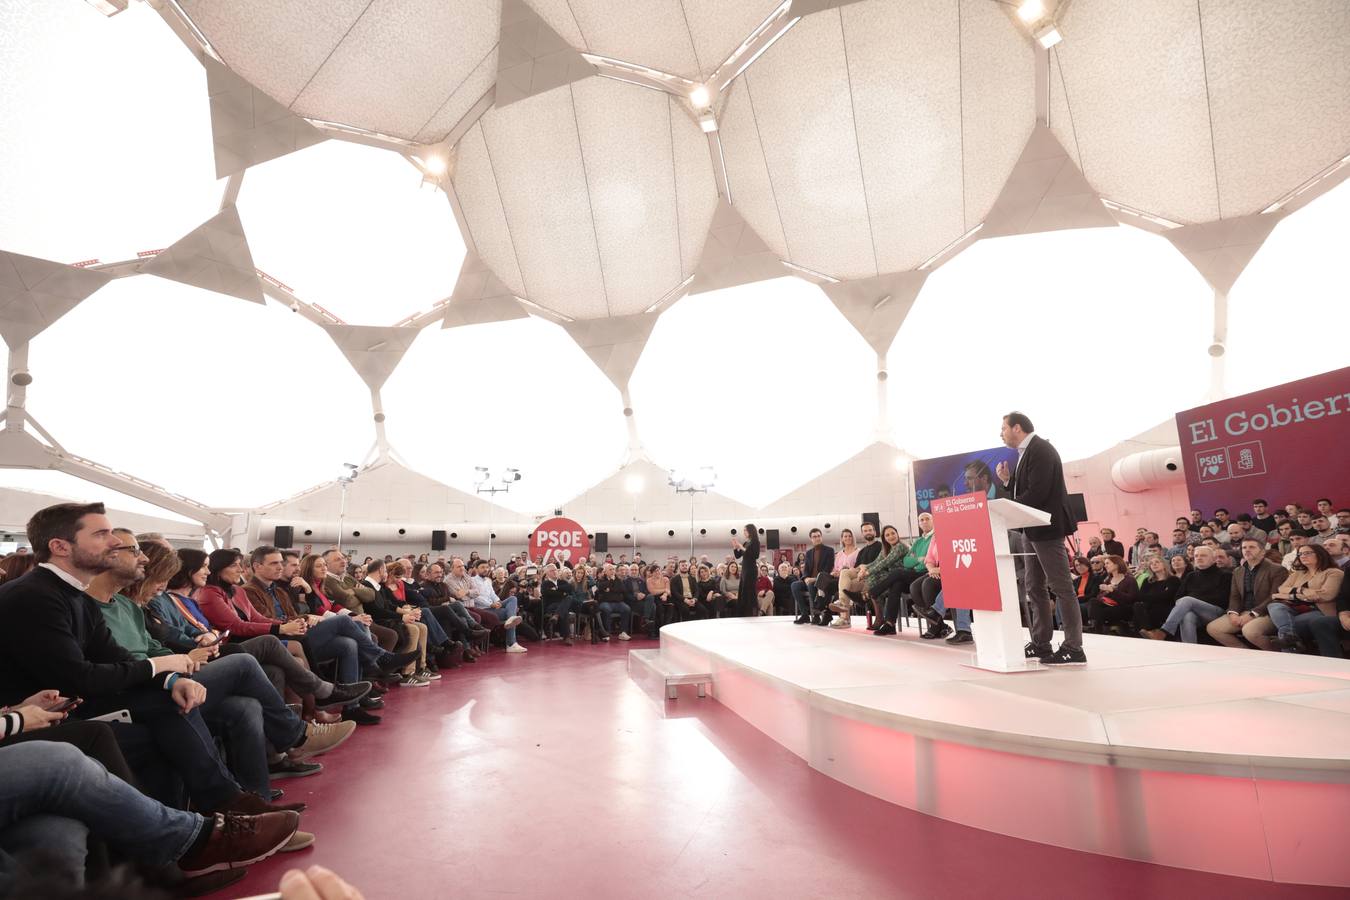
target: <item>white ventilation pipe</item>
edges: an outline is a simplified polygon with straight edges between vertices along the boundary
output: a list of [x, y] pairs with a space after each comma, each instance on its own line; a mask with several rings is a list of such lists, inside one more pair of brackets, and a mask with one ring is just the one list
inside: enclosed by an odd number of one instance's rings
[[1184, 481], [1184, 472], [1181, 461], [1181, 450], [1179, 446], [1175, 446], [1130, 454], [1118, 460], [1112, 465], [1111, 476], [1115, 486], [1124, 492], [1135, 493]]

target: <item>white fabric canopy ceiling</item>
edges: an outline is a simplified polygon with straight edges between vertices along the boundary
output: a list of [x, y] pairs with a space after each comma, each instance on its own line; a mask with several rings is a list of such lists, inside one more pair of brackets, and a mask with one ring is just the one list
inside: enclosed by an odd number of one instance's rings
[[[629, 394], [638, 441], [663, 466], [716, 466], [720, 491], [749, 503], [768, 501], [857, 451], [878, 433], [876, 352], [900, 328], [889, 350], [889, 408], [896, 443], [918, 457], [990, 445], [1001, 414], [1018, 405], [1071, 457], [1090, 454], [1196, 403], [1212, 391], [1213, 289], [1166, 239], [1126, 227], [983, 239], [943, 256], [963, 236], [1106, 223], [1099, 195], [1150, 217], [1110, 207], [1114, 218], [1146, 228], [1197, 227], [1171, 232], [1185, 250], [1189, 238], [1226, 230], [1350, 155], [1350, 6], [1337, 0], [1074, 0], [1060, 19], [1064, 39], [1048, 61], [1045, 123], [1037, 129], [1036, 52], [1010, 7], [990, 0], [854, 1], [822, 8], [793, 22], [712, 104], [719, 130], [709, 138], [683, 94], [687, 81], [703, 81], [783, 4], [760, 0], [509, 0], [526, 3], [557, 34], [534, 37], [540, 65], [570, 48], [627, 63], [641, 85], [567, 70], [542, 72], [538, 91], [515, 87], [493, 106], [499, 46], [506, 66], [525, 49], [501, 43], [502, 0], [178, 0], [160, 5], [174, 22], [179, 6], [234, 74], [216, 67], [216, 133], [201, 60], [147, 3], [108, 19], [80, 0], [0, 0], [0, 251], [58, 262], [132, 260], [211, 225], [134, 275], [96, 290], [31, 342], [29, 409], [70, 450], [210, 503], [249, 506], [282, 497], [361, 461], [375, 438], [371, 394], [342, 352], [372, 360], [366, 375], [381, 388], [390, 444], [418, 470], [471, 491], [473, 465], [516, 466], [527, 474], [498, 501], [539, 512], [609, 475], [635, 435], [624, 433], [622, 385], [636, 356]], [[1231, 259], [1218, 286], [1231, 285], [1224, 361], [1229, 394], [1350, 364], [1328, 321], [1339, 321], [1346, 299], [1350, 188], [1342, 187], [1279, 222], [1244, 272]], [[257, 299], [253, 264], [322, 312]], [[328, 329], [314, 324], [334, 317], [356, 326], [413, 325], [397, 332]], [[444, 159], [447, 172], [424, 175], [401, 156]], [[213, 143], [243, 182], [216, 181]], [[1269, 230], [1271, 216], [1252, 219], [1246, 253]], [[763, 424], [763, 440], [737, 439], [747, 417]], [[952, 366], [952, 353], [1013, 367]], [[213, 284], [232, 298], [143, 273]], [[325, 122], [375, 133], [342, 140]], [[132, 262], [82, 280], [135, 274]]]

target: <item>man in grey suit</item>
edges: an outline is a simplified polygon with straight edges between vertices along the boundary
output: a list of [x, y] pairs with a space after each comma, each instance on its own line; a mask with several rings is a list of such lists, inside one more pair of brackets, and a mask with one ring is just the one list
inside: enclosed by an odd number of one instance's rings
[[[1024, 528], [1025, 541], [1033, 555], [1019, 557], [1031, 619], [1030, 625], [1031, 641], [1026, 648], [1026, 656], [1040, 659], [1045, 665], [1081, 665], [1087, 663], [1082, 648], [1082, 619], [1070, 573], [1064, 538], [1076, 530], [1076, 523], [1069, 507], [1061, 459], [1051, 443], [1035, 434], [1031, 421], [1024, 413], [1012, 412], [1002, 418], [1001, 437], [1005, 445], [1018, 451], [1018, 459], [1015, 469], [1010, 470], [1006, 462], [999, 463], [997, 474], [1015, 501], [1051, 514], [1050, 525]], [[1052, 650], [1053, 618], [1050, 595], [1053, 590], [1065, 639], [1058, 650]]]

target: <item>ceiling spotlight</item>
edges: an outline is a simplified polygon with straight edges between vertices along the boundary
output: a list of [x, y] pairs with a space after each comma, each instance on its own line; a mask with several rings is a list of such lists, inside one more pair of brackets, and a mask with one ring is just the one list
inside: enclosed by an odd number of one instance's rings
[[490, 474], [487, 467], [474, 466], [475, 474], [475, 484], [484, 484], [489, 480]]
[[514, 468], [506, 468], [502, 476], [501, 481], [508, 484], [521, 480], [521, 474], [519, 470]]
[[625, 488], [628, 493], [633, 494], [641, 493], [644, 487], [644, 480], [641, 475], [631, 474], [625, 480]]
[[718, 124], [714, 115], [710, 111], [700, 115], [698, 119], [699, 126], [704, 133], [710, 133], [718, 131]]
[[1035, 38], [1043, 48], [1048, 49], [1054, 47], [1063, 40], [1062, 35], [1057, 26], [1053, 22], [1046, 25], [1034, 33]]
[[692, 88], [689, 93], [689, 98], [692, 105], [697, 108], [705, 108], [710, 105], [711, 97], [711, 93], [706, 85], [699, 84]]
[[1017, 9], [1017, 16], [1025, 23], [1030, 24], [1039, 20], [1046, 12], [1045, 7], [1042, 0], [1024, 0]]
[[427, 157], [424, 163], [425, 168], [430, 174], [438, 176], [444, 174], [447, 169], [447, 162], [444, 156], [437, 154], [432, 154]]

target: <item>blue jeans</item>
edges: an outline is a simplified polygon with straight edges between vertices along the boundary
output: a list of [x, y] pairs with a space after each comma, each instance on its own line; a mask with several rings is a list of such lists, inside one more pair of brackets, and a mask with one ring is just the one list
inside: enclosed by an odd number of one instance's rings
[[266, 798], [270, 788], [267, 759], [269, 743], [276, 751], [284, 751], [294, 746], [305, 733], [305, 724], [284, 702], [253, 657], [245, 654], [236, 654], [210, 662], [192, 677], [207, 689], [207, 697], [201, 708], [205, 720], [223, 731], [229, 753], [231, 767], [243, 788]]
[[1277, 633], [1281, 638], [1294, 634], [1294, 623], [1296, 614], [1289, 605], [1277, 601], [1273, 601], [1268, 604], [1266, 612], [1277, 629]]
[[[972, 611], [968, 609], [954, 608], [953, 612], [954, 624], [957, 631], [971, 632]], [[940, 615], [946, 612], [944, 594], [939, 592], [933, 605], [933, 610]]]
[[1294, 619], [1294, 627], [1297, 634], [1306, 644], [1311, 645], [1315, 643], [1321, 656], [1336, 658], [1345, 658], [1341, 645], [1341, 639], [1348, 633], [1341, 627], [1338, 615], [1326, 615], [1318, 611], [1311, 611], [1300, 615]]
[[109, 774], [105, 768], [72, 745], [58, 742], [37, 741], [0, 747], [0, 889], [4, 888], [10, 855], [39, 841], [69, 864], [78, 864], [71, 876], [81, 880], [87, 834], [92, 834], [108, 842], [129, 858], [153, 865], [167, 864], [186, 854], [199, 834], [205, 820], [198, 814], [172, 809], [148, 797], [125, 782]]
[[360, 664], [373, 665], [383, 654], [383, 650], [371, 638], [368, 630], [347, 615], [340, 614], [324, 619], [306, 632], [304, 641], [307, 651], [317, 660], [336, 659], [338, 663], [338, 681], [349, 684], [360, 679]]
[[611, 615], [619, 615], [620, 631], [627, 634], [631, 631], [632, 617], [632, 611], [626, 602], [601, 602], [599, 608], [607, 631]]
[[1179, 598], [1161, 627], [1166, 632], [1176, 635], [1179, 628], [1181, 640], [1188, 643], [1197, 643], [1199, 626], [1219, 618], [1225, 614], [1225, 609], [1194, 597], [1187, 596]]
[[419, 622], [427, 626], [428, 634], [428, 654], [433, 656], [435, 649], [441, 647], [450, 642], [450, 638], [441, 623], [433, 613], [430, 607], [425, 605], [418, 607], [422, 613]]
[[[489, 610], [498, 616], [503, 622], [507, 619], [517, 614], [518, 603], [516, 596], [512, 596], [501, 602], [502, 606], [498, 608]], [[505, 640], [507, 647], [516, 643], [516, 628], [505, 629]]]

